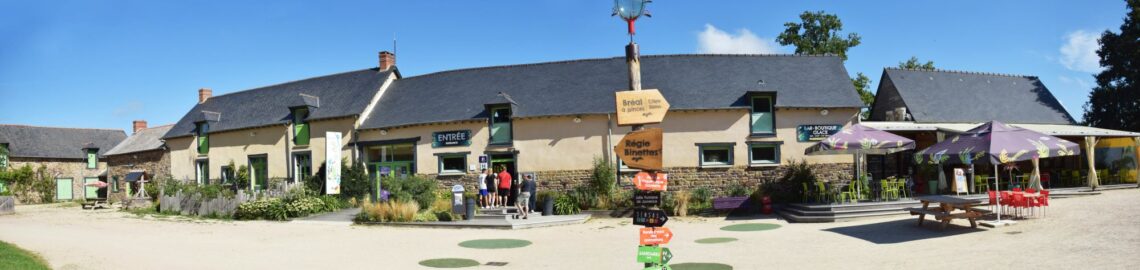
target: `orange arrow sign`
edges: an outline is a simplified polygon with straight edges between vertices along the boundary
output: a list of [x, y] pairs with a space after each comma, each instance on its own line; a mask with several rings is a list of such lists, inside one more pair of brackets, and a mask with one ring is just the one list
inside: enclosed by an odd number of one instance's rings
[[636, 174], [634, 178], [634, 184], [638, 190], [649, 191], [666, 191], [668, 182], [667, 174], [658, 172], [654, 173], [642, 171]]
[[656, 228], [641, 228], [639, 236], [640, 245], [657, 245], [668, 244], [673, 236], [670, 229], [663, 227], [658, 227]]

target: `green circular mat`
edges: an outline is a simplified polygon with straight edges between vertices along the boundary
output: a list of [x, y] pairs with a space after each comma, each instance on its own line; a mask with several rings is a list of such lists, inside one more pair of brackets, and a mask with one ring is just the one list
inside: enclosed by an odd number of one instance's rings
[[457, 258], [442, 258], [438, 259], [432, 259], [421, 261], [418, 263], [423, 266], [435, 268], [458, 268], [480, 266], [480, 263], [474, 260], [469, 259]]
[[676, 270], [730, 270], [734, 268], [730, 265], [715, 263], [682, 263], [680, 264], [673, 264], [669, 265], [671, 269]]
[[737, 238], [721, 237], [715, 237], [713, 238], [709, 238], [699, 239], [695, 241], [696, 243], [703, 244], [714, 244], [731, 242], [739, 240]]
[[512, 239], [480, 239], [478, 240], [470, 240], [459, 243], [459, 246], [468, 248], [483, 249], [496, 249], [519, 248], [528, 246], [532, 244], [532, 242], [526, 240]]
[[776, 224], [758, 223], [746, 223], [744, 224], [738, 224], [726, 226], [721, 228], [721, 230], [728, 231], [760, 231], [776, 229], [782, 227]]

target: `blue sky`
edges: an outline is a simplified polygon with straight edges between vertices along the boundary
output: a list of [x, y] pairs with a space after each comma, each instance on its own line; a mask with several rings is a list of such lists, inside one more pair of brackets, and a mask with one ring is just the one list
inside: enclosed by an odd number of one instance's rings
[[[405, 76], [468, 67], [621, 56], [627, 39], [623, 22], [610, 16], [611, 0], [590, 1], [170, 1], [3, 1], [0, 7], [0, 123], [130, 129], [131, 119], [147, 119], [152, 126], [175, 122], [196, 103], [198, 87], [212, 87], [216, 95], [288, 81], [376, 66], [378, 50], [391, 50], [393, 37], [398, 38], [397, 65]], [[1078, 120], [1097, 68], [1095, 37], [1107, 28], [1117, 32], [1126, 9], [1123, 1], [657, 1], [649, 6], [654, 17], [639, 21], [637, 40], [644, 54], [724, 53], [729, 52], [792, 53], [794, 49], [773, 43], [785, 22], [796, 21], [804, 10], [822, 10], [840, 15], [846, 31], [861, 34], [864, 43], [850, 50], [846, 67], [850, 73], [864, 72], [877, 84], [883, 67], [892, 66], [912, 56], [934, 61], [938, 68], [1038, 76]]]

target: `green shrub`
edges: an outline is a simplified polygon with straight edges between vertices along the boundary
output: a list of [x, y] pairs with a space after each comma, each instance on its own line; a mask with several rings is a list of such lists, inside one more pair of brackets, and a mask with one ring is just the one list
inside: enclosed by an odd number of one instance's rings
[[749, 196], [752, 192], [745, 186], [741, 184], [733, 184], [728, 188], [727, 193], [729, 197], [740, 197]]
[[0, 182], [4, 182], [8, 193], [15, 197], [20, 201], [24, 203], [45, 203], [54, 201], [55, 195], [55, 177], [59, 173], [43, 165], [36, 169], [26, 163], [25, 165], [18, 168], [13, 167], [0, 170]]
[[318, 197], [302, 197], [289, 201], [286, 205], [286, 213], [288, 217], [301, 217], [306, 216], [323, 211], [325, 208], [324, 202]]
[[340, 194], [342, 198], [355, 198], [359, 200], [369, 196], [369, 194], [373, 194], [373, 185], [372, 181], [369, 177], [365, 166], [359, 165], [349, 166], [350, 162], [342, 161], [341, 176], [341, 187]]
[[613, 164], [606, 159], [599, 157], [595, 157], [593, 164], [593, 173], [590, 184], [591, 188], [595, 192], [594, 195], [603, 196], [607, 196], [613, 193], [616, 180], [616, 169]]
[[572, 196], [564, 195], [565, 194], [555, 197], [554, 210], [555, 214], [560, 215], [567, 215], [576, 214], [580, 212], [579, 203]]
[[[413, 201], [407, 202], [393, 201], [378, 203], [366, 201], [361, 203], [362, 210], [355, 219], [358, 222], [403, 222], [416, 221], [417, 217], [421, 219], [431, 219], [418, 213], [420, 207]], [[433, 214], [426, 212], [424, 213], [432, 216], [432, 218], [436, 218]]]
[[691, 192], [691, 196], [689, 200], [690, 203], [687, 208], [682, 210], [691, 210], [682, 212], [687, 212], [700, 213], [712, 207], [712, 194], [710, 190], [704, 187], [700, 187], [695, 189]]
[[593, 209], [597, 201], [598, 196], [592, 188], [584, 186], [577, 186], [567, 194], [577, 205], [577, 209]]
[[382, 186], [390, 192], [390, 198], [399, 201], [414, 201], [419, 205], [431, 207], [437, 199], [437, 186], [435, 180], [418, 176], [410, 176], [408, 177], [395, 177], [383, 178]]
[[256, 219], [275, 220], [284, 220], [288, 218], [288, 214], [286, 205], [281, 199], [275, 198], [269, 198], [246, 202], [238, 205], [236, 212], [235, 210], [234, 218], [240, 220], [252, 220]]
[[817, 179], [811, 168], [805, 160], [797, 162], [794, 160], [788, 160], [784, 175], [775, 181], [766, 183], [761, 185], [761, 189], [766, 193], [771, 195], [771, 199], [775, 202], [787, 203], [788, 202], [797, 202], [802, 201], [802, 193], [803, 185], [813, 186]]

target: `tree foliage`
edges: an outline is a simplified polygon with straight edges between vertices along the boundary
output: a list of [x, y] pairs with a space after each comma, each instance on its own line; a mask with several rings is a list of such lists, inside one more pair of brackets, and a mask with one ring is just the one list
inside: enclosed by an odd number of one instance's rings
[[1093, 88], [1089, 95], [1089, 100], [1084, 107], [1084, 120], [1086, 124], [1096, 127], [1140, 132], [1140, 48], [1140, 4], [1140, 0], [1126, 0], [1129, 10], [1120, 29], [1120, 33], [1115, 33], [1108, 31], [1103, 32], [1099, 40], [1100, 48], [1097, 52], [1100, 59], [1100, 65], [1106, 69], [1095, 76], [1097, 86]]
[[861, 38], [857, 33], [848, 33], [846, 38], [839, 33], [842, 29], [842, 23], [836, 15], [818, 11], [814, 12], [806, 11], [800, 15], [801, 22], [788, 22], [784, 24], [785, 30], [775, 39], [782, 45], [795, 45], [797, 54], [835, 54], [846, 60], [846, 53], [849, 48], [859, 45]]
[[924, 70], [931, 71], [935, 70], [934, 61], [927, 61], [923, 64], [917, 57], [913, 56], [905, 62], [899, 62], [898, 68], [903, 69]]
[[[872, 82], [870, 78], [863, 73], [859, 72], [854, 79], [852, 77], [852, 81], [857, 92], [860, 97], [861, 101], [869, 108], [873, 104], [875, 97], [875, 93], [871, 90]], [[861, 118], [866, 119], [869, 117], [870, 111], [869, 109], [865, 109], [861, 111]]]

